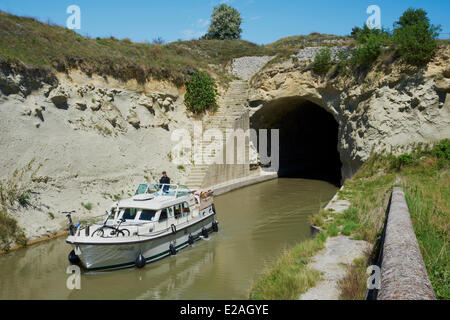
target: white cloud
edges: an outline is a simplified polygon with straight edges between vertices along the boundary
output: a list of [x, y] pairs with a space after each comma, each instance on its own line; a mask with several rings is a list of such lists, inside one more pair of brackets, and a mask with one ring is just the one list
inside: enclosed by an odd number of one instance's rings
[[189, 40], [202, 37], [207, 31], [207, 27], [208, 27], [210, 23], [210, 19], [208, 19], [199, 18], [196, 22], [191, 24], [189, 29], [182, 30], [181, 33], [183, 35], [183, 39], [188, 40]]
[[186, 29], [180, 32], [182, 34], [184, 39], [187, 40], [196, 39], [201, 37], [207, 32], [204, 30], [199, 30], [201, 31], [190, 29]]
[[197, 26], [201, 28], [203, 28], [209, 25], [210, 23], [210, 19], [201, 19], [201, 18], [197, 20]]

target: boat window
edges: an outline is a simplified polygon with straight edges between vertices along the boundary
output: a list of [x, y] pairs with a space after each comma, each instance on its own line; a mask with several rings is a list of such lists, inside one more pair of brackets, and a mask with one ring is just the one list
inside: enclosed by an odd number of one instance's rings
[[137, 210], [138, 209], [132, 208], [126, 208], [124, 211], [122, 218], [123, 219], [130, 220], [134, 220], [136, 216]]
[[178, 204], [174, 206], [175, 218], [178, 219], [182, 217], [182, 209], [180, 204]]
[[189, 204], [186, 202], [184, 202], [183, 205], [183, 210], [182, 208], [183, 216], [187, 216], [190, 212]]
[[112, 219], [111, 220], [115, 219], [116, 209], [117, 208], [112, 208], [109, 213], [108, 215], [108, 219]]
[[167, 213], [167, 209], [163, 209], [161, 212], [159, 219], [159, 222], [166, 221], [168, 216]]
[[161, 188], [162, 188], [161, 196], [171, 196], [171, 197], [175, 196], [176, 192], [178, 187], [174, 185], [172, 185], [162, 184], [158, 186]]
[[140, 184], [136, 191], [135, 195], [145, 194], [147, 192], [148, 186], [147, 184]]
[[140, 215], [139, 220], [146, 221], [154, 221], [155, 215], [156, 215], [156, 211], [152, 210], [143, 210]]
[[168, 213], [168, 217], [172, 218], [173, 216], [174, 218], [174, 208], [172, 207], [168, 208], [167, 207]]
[[178, 197], [187, 196], [185, 195], [191, 194], [192, 191], [188, 188], [184, 186], [179, 186], [177, 196]]
[[155, 184], [149, 184], [148, 187], [147, 193], [152, 194], [156, 193], [160, 191], [160, 186]]

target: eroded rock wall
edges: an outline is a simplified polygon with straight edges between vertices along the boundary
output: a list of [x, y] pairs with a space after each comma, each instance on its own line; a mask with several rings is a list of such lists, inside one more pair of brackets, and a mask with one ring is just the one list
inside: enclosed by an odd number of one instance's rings
[[320, 106], [332, 114], [339, 125], [338, 142], [337, 147], [343, 164], [342, 173], [344, 179], [351, 177], [372, 152], [391, 151], [395, 153], [408, 151], [400, 147], [410, 144], [422, 142], [427, 143], [450, 137], [450, 47], [440, 48], [434, 60], [425, 68], [411, 70], [402, 65], [399, 61], [377, 65], [368, 72], [361, 71], [357, 74], [342, 75], [332, 70], [325, 76], [317, 76], [311, 69], [310, 61], [300, 61], [294, 57], [286, 61], [269, 66], [256, 75], [251, 84], [250, 106], [256, 110], [264, 110], [264, 107], [279, 102], [279, 107], [283, 108], [283, 100], [290, 99], [310, 101]]
[[[179, 168], [171, 162], [171, 151], [175, 143], [171, 139], [171, 132], [178, 128], [190, 128], [192, 120], [188, 116], [183, 101], [183, 92], [169, 83], [159, 82], [148, 82], [144, 86], [132, 80], [126, 83], [93, 75], [89, 77], [78, 71], [50, 76], [32, 69], [4, 68], [0, 74], [0, 181], [4, 182], [12, 176], [14, 171], [24, 167], [33, 159], [36, 166], [41, 166], [36, 175], [30, 181], [23, 181], [31, 192], [29, 205], [21, 206], [16, 203], [8, 209], [8, 213], [15, 217], [23, 228], [28, 239], [50, 236], [66, 227], [66, 220], [60, 211], [77, 210], [75, 220], [102, 215], [114, 199], [130, 197], [139, 182], [158, 180], [162, 170], [166, 170], [174, 183], [184, 183], [190, 166]], [[31, 79], [36, 74], [36, 79]]]

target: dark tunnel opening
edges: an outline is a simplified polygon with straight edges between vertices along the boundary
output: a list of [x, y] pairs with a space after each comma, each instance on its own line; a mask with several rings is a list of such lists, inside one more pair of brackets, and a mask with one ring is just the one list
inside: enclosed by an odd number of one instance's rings
[[280, 140], [279, 161], [280, 159], [278, 174], [281, 177], [301, 178], [323, 180], [338, 186], [341, 186], [341, 169], [342, 165], [337, 147], [338, 143], [338, 124], [331, 114], [321, 107], [309, 101], [294, 99], [285, 99], [266, 106], [252, 116], [251, 125], [253, 129], [279, 129]]

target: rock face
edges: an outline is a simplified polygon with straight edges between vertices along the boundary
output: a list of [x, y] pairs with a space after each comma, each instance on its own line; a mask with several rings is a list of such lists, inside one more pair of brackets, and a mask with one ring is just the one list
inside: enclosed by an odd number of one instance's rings
[[30, 94], [33, 90], [39, 89], [44, 86], [51, 87], [55, 87], [58, 85], [58, 81], [54, 74], [49, 70], [29, 67], [22, 63], [5, 61], [0, 60], [0, 92], [6, 95], [15, 94], [19, 94], [25, 97]]
[[[297, 58], [299, 61], [303, 61], [314, 60], [315, 57], [319, 51], [323, 48], [321, 47], [306, 47], [306, 48], [296, 51], [293, 57]], [[351, 49], [348, 47], [343, 46], [341, 47], [332, 47], [328, 48], [331, 50], [333, 60], [336, 60], [338, 52], [344, 52], [350, 54]]]
[[[77, 215], [75, 219], [101, 215], [111, 204], [114, 196], [129, 197], [140, 182], [159, 180], [161, 170], [167, 170], [173, 182], [183, 184], [190, 169], [188, 163], [181, 171], [170, 159], [170, 154], [176, 142], [171, 140], [171, 130], [189, 128], [191, 121], [183, 104], [182, 91], [175, 87], [161, 82], [141, 85], [132, 82], [127, 83], [94, 75], [90, 77], [77, 71], [67, 74], [57, 74], [55, 78], [39, 76], [39, 72], [22, 66], [9, 65], [0, 70], [0, 167], [0, 183], [10, 178], [15, 170], [23, 168], [33, 159], [40, 168], [34, 181], [27, 182], [32, 192], [31, 198], [32, 206], [14, 208], [14, 215], [29, 240], [59, 232], [66, 226], [66, 220], [60, 211], [77, 210]], [[94, 210], [88, 211], [80, 203], [92, 203]]]
[[60, 86], [54, 90], [52, 90], [49, 96], [49, 99], [53, 102], [56, 107], [61, 108], [67, 108], [67, 102], [69, 95], [64, 87]]
[[275, 57], [269, 56], [264, 56], [260, 57], [244, 57], [238, 58], [233, 60], [232, 65], [232, 74], [244, 80], [249, 80], [254, 75], [265, 65]]
[[[306, 64], [297, 63], [290, 60], [270, 66], [254, 77], [251, 85], [250, 106], [259, 108], [258, 113], [264, 112], [265, 106], [278, 103], [280, 108], [287, 107], [285, 102], [294, 99], [312, 102], [332, 114], [339, 126], [338, 147], [342, 164], [342, 175], [344, 179], [352, 176], [364, 161], [368, 159], [372, 151], [396, 151], [399, 146], [422, 142], [431, 142], [450, 137], [450, 88], [448, 74], [448, 60], [450, 56], [450, 47], [440, 48], [435, 59], [425, 68], [409, 74], [400, 63], [393, 63], [384, 73], [383, 68], [374, 67], [369, 73], [361, 75], [337, 76], [330, 75], [323, 77], [314, 74]], [[271, 118], [272, 114], [264, 114], [265, 118]]]

